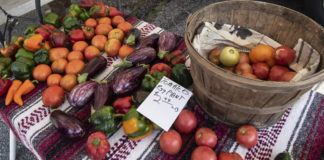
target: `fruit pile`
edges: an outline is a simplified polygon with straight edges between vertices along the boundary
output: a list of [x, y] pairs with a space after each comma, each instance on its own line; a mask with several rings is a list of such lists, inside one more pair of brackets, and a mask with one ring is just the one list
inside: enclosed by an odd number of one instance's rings
[[239, 53], [237, 49], [233, 47], [226, 47], [221, 50], [216, 48], [211, 51], [208, 56], [209, 61], [223, 68], [224, 69], [239, 75], [250, 78], [255, 79], [274, 81], [289, 82], [296, 74], [296, 72], [290, 70], [288, 67], [293, 61], [295, 58], [295, 52], [290, 48], [285, 46], [281, 46], [275, 49], [268, 45], [261, 44], [251, 49], [250, 53]]

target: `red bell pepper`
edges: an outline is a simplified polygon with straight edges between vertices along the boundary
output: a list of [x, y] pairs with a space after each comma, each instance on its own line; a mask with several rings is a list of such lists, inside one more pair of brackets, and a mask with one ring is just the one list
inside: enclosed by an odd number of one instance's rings
[[150, 74], [151, 74], [155, 71], [161, 72], [166, 71], [168, 72], [168, 76], [169, 78], [172, 70], [171, 67], [164, 63], [157, 63], [153, 65], [150, 70]]
[[119, 98], [115, 100], [113, 104], [113, 107], [116, 111], [116, 113], [120, 113], [123, 114], [127, 113], [127, 111], [131, 108], [132, 104], [131, 105], [132, 97], [130, 96], [126, 96], [128, 97]]
[[55, 30], [55, 32], [54, 30], [50, 37], [50, 42], [53, 48], [60, 47], [66, 47], [68, 42], [68, 37], [65, 33], [65, 32], [59, 30]]
[[6, 79], [5, 75], [4, 77], [0, 78], [0, 96], [3, 96], [5, 93], [6, 95], [6, 93], [11, 85], [11, 81], [7, 79]]
[[39, 34], [42, 35], [43, 39], [43, 41], [47, 41], [52, 33], [52, 31], [54, 31], [56, 29], [53, 25], [47, 24], [43, 25], [42, 26], [37, 28], [34, 32]]
[[94, 0], [80, 0], [80, 7], [85, 9], [88, 10], [94, 5], [96, 4], [92, 1]]
[[110, 145], [106, 137], [106, 136], [103, 132], [99, 131], [99, 132], [92, 133], [88, 138], [88, 139], [86, 143], [86, 147], [85, 145], [86, 152], [89, 158], [95, 160], [100, 160], [104, 158], [110, 149]]
[[112, 17], [117, 16], [122, 14], [114, 7], [107, 7], [108, 13], [109, 11], [109, 16]]
[[83, 30], [85, 37], [85, 39], [90, 40], [92, 39], [95, 33], [95, 31], [93, 27], [85, 26], [84, 26], [82, 30]]
[[75, 29], [77, 30], [73, 30], [69, 32], [70, 38], [70, 42], [73, 44], [78, 41], [82, 41], [85, 40], [85, 36], [83, 31], [80, 29]]
[[96, 18], [100, 17], [104, 17], [108, 15], [108, 11], [104, 4], [100, 2], [95, 2], [95, 5], [90, 8], [89, 13], [91, 17]]

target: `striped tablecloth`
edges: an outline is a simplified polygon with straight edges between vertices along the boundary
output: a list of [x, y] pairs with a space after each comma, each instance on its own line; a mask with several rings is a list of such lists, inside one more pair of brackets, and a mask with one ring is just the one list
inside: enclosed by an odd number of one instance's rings
[[[242, 147], [235, 142], [235, 135], [236, 129], [230, 128], [218, 122], [211, 119], [192, 101], [188, 102], [187, 108], [191, 109], [196, 115], [198, 119], [198, 127], [206, 126], [214, 130], [218, 138], [218, 142], [214, 149], [217, 154], [223, 151], [228, 152], [237, 152], [247, 160], [257, 159], [262, 160], [274, 159], [277, 154], [285, 150], [291, 152], [295, 159], [303, 159], [316, 160], [324, 157], [324, 95], [323, 97], [324, 85], [317, 84], [312, 90], [306, 93], [290, 108], [285, 113], [279, 122], [269, 128], [258, 130], [259, 140], [257, 146], [251, 149], [246, 149]], [[46, 84], [39, 84], [37, 88], [23, 98], [25, 105], [20, 107], [13, 103], [9, 106], [4, 106], [4, 101], [2, 96], [0, 106], [0, 115], [2, 120], [11, 128], [18, 139], [39, 159], [87, 159], [84, 148], [87, 137], [79, 140], [72, 140], [65, 138], [54, 128], [49, 119], [49, 108], [43, 106], [41, 99], [42, 92], [47, 88]], [[162, 152], [159, 147], [159, 137], [163, 131], [154, 131], [145, 139], [138, 141], [132, 141], [127, 139], [123, 132], [121, 125], [119, 125], [119, 129], [115, 132], [108, 135], [107, 136], [111, 145], [111, 151], [107, 154], [106, 159], [118, 160], [127, 159], [190, 159], [191, 153], [196, 146], [193, 134], [186, 135], [182, 135], [183, 145], [182, 149], [178, 155], [170, 156]], [[127, 18], [127, 20], [142, 31], [142, 37], [153, 33], [160, 33], [164, 30], [160, 28], [134, 18]], [[84, 122], [86, 123], [90, 115], [90, 110], [88, 106], [83, 108], [73, 108], [66, 102], [58, 108], [68, 113], [75, 115]], [[106, 57], [108, 64], [106, 70], [95, 78], [100, 79], [105, 79], [110, 76], [114, 71], [112, 64], [120, 62], [120, 58], [116, 57]], [[186, 52], [184, 40], [178, 36], [177, 48]], [[87, 124], [88, 134], [93, 132], [91, 126]]]

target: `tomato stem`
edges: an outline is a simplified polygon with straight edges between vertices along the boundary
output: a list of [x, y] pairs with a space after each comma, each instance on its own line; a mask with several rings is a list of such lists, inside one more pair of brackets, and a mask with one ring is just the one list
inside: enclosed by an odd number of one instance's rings
[[100, 140], [101, 142], [100, 138], [95, 138], [92, 140], [92, 144], [97, 147], [98, 146], [100, 145]]
[[241, 134], [245, 134], [247, 132], [245, 128], [242, 128], [241, 130]]

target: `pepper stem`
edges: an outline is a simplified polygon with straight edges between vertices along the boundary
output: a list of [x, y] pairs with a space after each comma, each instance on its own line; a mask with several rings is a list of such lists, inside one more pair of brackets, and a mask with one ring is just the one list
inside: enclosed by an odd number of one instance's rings
[[101, 141], [100, 138], [95, 138], [92, 140], [92, 144], [97, 147], [99, 146]]
[[34, 84], [38, 84], [39, 82], [36, 80], [35, 80], [30, 81]]
[[8, 75], [6, 74], [2, 76], [2, 79], [5, 80], [7, 79]]
[[120, 117], [124, 117], [124, 114], [113, 114], [114, 119], [115, 118]]

